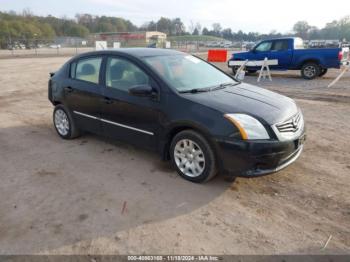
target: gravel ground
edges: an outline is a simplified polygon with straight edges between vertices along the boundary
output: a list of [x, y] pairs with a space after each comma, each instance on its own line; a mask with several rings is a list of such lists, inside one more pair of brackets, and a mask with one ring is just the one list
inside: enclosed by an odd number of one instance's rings
[[[308, 130], [308, 138], [304, 152], [298, 161], [283, 171], [269, 176], [253, 179], [236, 179], [233, 183], [220, 176], [205, 185], [192, 184], [178, 177], [168, 164], [160, 161], [157, 155], [120, 143], [92, 135], [87, 135], [72, 141], [63, 141], [56, 134], [52, 125], [52, 107], [47, 99], [47, 87], [48, 73], [59, 68], [68, 57], [48, 58], [0, 59], [0, 213], [0, 254], [122, 254], [241, 254], [350, 253], [350, 72], [335, 87], [325, 88], [339, 72], [333, 69], [325, 78], [310, 81], [301, 80], [298, 72], [273, 73], [273, 82], [263, 81], [257, 85], [295, 98], [304, 113]], [[245, 81], [256, 85], [256, 76], [247, 76]], [[226, 70], [226, 65], [217, 65]], [[323, 249], [330, 236], [329, 244]]]

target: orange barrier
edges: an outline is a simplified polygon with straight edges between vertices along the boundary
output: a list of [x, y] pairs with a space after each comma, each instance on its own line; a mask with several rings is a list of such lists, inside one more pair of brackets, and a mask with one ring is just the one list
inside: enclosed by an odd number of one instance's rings
[[227, 60], [227, 50], [208, 50], [208, 57], [207, 61], [210, 62], [226, 62]]

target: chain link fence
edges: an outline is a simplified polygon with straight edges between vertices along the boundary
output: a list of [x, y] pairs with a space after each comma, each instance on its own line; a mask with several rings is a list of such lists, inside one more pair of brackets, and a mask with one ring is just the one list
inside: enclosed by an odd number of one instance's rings
[[[49, 39], [34, 39], [30, 40], [20, 39], [12, 39], [6, 43], [2, 43], [0, 51], [0, 58], [23, 57], [55, 56], [71, 56], [95, 50], [96, 45], [95, 40], [89, 40], [71, 37], [73, 38], [64, 38], [53, 41]], [[226, 49], [232, 51], [246, 50], [245, 44], [240, 42], [234, 43], [230, 43], [207, 41], [170, 41], [170, 48], [190, 53], [206, 52], [210, 49]], [[136, 47], [151, 47], [166, 48], [166, 42], [153, 42], [137, 41], [125, 41], [119, 42], [121, 48]], [[107, 41], [107, 48], [113, 48], [115, 42]]]

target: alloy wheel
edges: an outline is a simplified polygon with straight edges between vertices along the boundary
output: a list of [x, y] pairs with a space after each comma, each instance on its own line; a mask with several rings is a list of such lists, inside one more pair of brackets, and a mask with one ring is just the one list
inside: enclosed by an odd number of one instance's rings
[[200, 176], [203, 172], [205, 168], [205, 157], [203, 152], [199, 145], [193, 141], [189, 139], [183, 139], [178, 141], [174, 149], [174, 159], [177, 166], [181, 171], [185, 175], [189, 177], [196, 177]]
[[54, 120], [55, 126], [58, 132], [61, 136], [67, 136], [69, 132], [70, 127], [68, 117], [66, 113], [61, 109], [57, 109], [55, 112], [54, 116]]
[[313, 66], [308, 66], [304, 68], [304, 75], [310, 78], [314, 77], [316, 74], [316, 68]]

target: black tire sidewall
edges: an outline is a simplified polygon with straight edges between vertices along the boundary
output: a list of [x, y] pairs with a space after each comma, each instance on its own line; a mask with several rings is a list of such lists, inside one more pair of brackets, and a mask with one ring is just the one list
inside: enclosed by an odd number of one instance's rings
[[[216, 162], [215, 155], [210, 145], [204, 137], [198, 133], [194, 131], [182, 131], [181, 133], [177, 134], [171, 142], [170, 151], [171, 160], [172, 164], [181, 177], [189, 181], [197, 183], [202, 183], [207, 181], [214, 177], [216, 173]], [[205, 168], [203, 172], [200, 176], [196, 177], [190, 177], [185, 175], [178, 167], [175, 161], [174, 154], [174, 150], [176, 145], [178, 141], [183, 139], [188, 139], [193, 141], [200, 147], [203, 152], [205, 160]]]
[[325, 75], [326, 73], [327, 75], [328, 69], [326, 68], [322, 68], [320, 71], [319, 77], [321, 77]]
[[239, 68], [240, 67], [234, 66], [230, 69], [232, 69], [232, 74], [235, 76]]
[[248, 74], [254, 74], [258, 71], [256, 70], [250, 69], [252, 70], [248, 69], [246, 70]]
[[[301, 73], [303, 78], [307, 80], [311, 80], [314, 79], [320, 75], [320, 72], [321, 70], [319, 65], [315, 63], [307, 63], [303, 65], [301, 69]], [[315, 69], [315, 74], [311, 77], [306, 76], [304, 72], [305, 68], [310, 66], [313, 66]]]
[[[59, 136], [64, 139], [70, 139], [72, 136], [72, 125], [73, 121], [71, 116], [68, 110], [62, 105], [57, 105], [54, 110], [53, 113], [53, 123], [56, 131]], [[69, 124], [69, 130], [67, 134], [68, 135], [63, 136], [57, 129], [55, 122], [55, 114], [57, 110], [62, 110], [67, 116]]]

